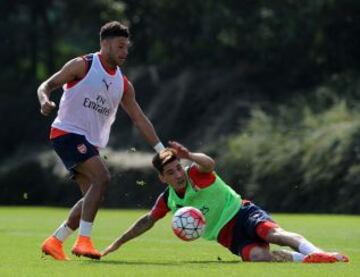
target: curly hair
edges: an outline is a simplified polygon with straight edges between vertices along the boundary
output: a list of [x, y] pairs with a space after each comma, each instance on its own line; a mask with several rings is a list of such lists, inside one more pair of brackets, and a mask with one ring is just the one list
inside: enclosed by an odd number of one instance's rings
[[111, 21], [102, 26], [100, 30], [100, 41], [101, 41], [108, 38], [119, 37], [125, 37], [127, 38], [131, 35], [127, 26], [117, 21]]

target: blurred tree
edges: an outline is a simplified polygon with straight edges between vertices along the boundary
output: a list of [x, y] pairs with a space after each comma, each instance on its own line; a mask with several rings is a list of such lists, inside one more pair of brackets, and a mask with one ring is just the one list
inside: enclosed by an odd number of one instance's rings
[[273, 86], [280, 84], [296, 87], [310, 85], [332, 74], [343, 70], [358, 69], [357, 59], [360, 55], [359, 41], [357, 37], [360, 27], [359, 20], [360, 2], [354, 1], [319, 0], [314, 2], [286, 0], [280, 1], [251, 0], [239, 1], [230, 0], [220, 1], [211, 0], [177, 1], [155, 0], [134, 1], [96, 0], [88, 1], [85, 6], [82, 0], [54, 0], [16, 1], [2, 0], [3, 8], [0, 13], [2, 22], [0, 29], [6, 38], [1, 45], [1, 54], [4, 61], [11, 65], [0, 75], [1, 81], [16, 76], [17, 80], [25, 80], [42, 79], [55, 70], [68, 58], [97, 49], [98, 42], [97, 34], [101, 25], [111, 19], [124, 20], [130, 22], [134, 45], [131, 64], [150, 64], [172, 68], [175, 75], [184, 68], [193, 67], [202, 68], [243, 66], [249, 73], [256, 73], [257, 78], [261, 78]]
[[[39, 149], [38, 144], [46, 141], [51, 118], [44, 118], [39, 115], [35, 91], [40, 82], [53, 73], [69, 59], [98, 49], [98, 33], [101, 25], [110, 20], [126, 21], [130, 24], [133, 46], [128, 64], [139, 91], [147, 91], [146, 95], [138, 94], [151, 108], [162, 130], [168, 130], [173, 135], [186, 133], [192, 142], [206, 133], [215, 144], [219, 138], [228, 135], [229, 130], [234, 132], [235, 115], [239, 115], [243, 123], [253, 102], [266, 103], [268, 109], [275, 113], [273, 106], [278, 102], [286, 103], [297, 94], [312, 95], [315, 87], [320, 87], [326, 83], [335, 94], [349, 97], [357, 101], [349, 102], [350, 107], [357, 106], [360, 95], [359, 84], [360, 32], [360, 0], [322, 0], [312, 1], [278, 0], [269, 1], [263, 0], [204, 0], [182, 1], [156, 0], [90, 0], [86, 2], [78, 0], [1, 0], [0, 31], [2, 38], [0, 45], [0, 59], [3, 65], [0, 74], [2, 89], [0, 96], [0, 117], [2, 122], [0, 162], [20, 149]], [[326, 109], [328, 98], [321, 94], [311, 109], [314, 113]], [[355, 187], [357, 180], [353, 177], [359, 172], [358, 168], [349, 167], [351, 172], [349, 182]], [[277, 140], [291, 148], [293, 144], [283, 135], [274, 134]], [[126, 133], [113, 140], [134, 143], [131, 136]], [[288, 156], [288, 148], [279, 154], [281, 162]], [[162, 107], [173, 107], [169, 113]], [[265, 126], [260, 126], [259, 130], [266, 130]], [[283, 118], [290, 118], [286, 112]], [[285, 122], [290, 125], [294, 122]]]
[[311, 85], [332, 73], [340, 70], [359, 67], [353, 58], [360, 55], [357, 39], [355, 43], [350, 41], [359, 33], [359, 22], [360, 2], [348, 0], [342, 1], [329, 0], [309, 1], [295, 1], [291, 0], [273, 1], [257, 0], [234, 1], [196, 0], [191, 2], [146, 0], [144, 1], [126, 1], [126, 14], [132, 24], [134, 35], [134, 49], [137, 54], [135, 62], [170, 66], [179, 70], [185, 67], [195, 67], [208, 68], [212, 66], [232, 66], [243, 65], [261, 74], [262, 78], [271, 80], [275, 85], [287, 83], [295, 87]]
[[[36, 142], [40, 136], [42, 141], [47, 137], [49, 122], [51, 118], [44, 120], [39, 120], [38, 105], [36, 98], [36, 89], [40, 82], [52, 74], [69, 59], [98, 49], [98, 34], [100, 26], [105, 22], [111, 19], [123, 19], [124, 5], [120, 1], [96, 0], [88, 1], [85, 6], [83, 1], [53, 0], [16, 1], [2, 0], [0, 15], [1, 20], [0, 29], [3, 39], [0, 45], [0, 58], [4, 65], [0, 75], [0, 81], [3, 85], [3, 91], [0, 97], [1, 102], [7, 104], [1, 106], [0, 117], [8, 119], [4, 123], [6, 132], [2, 132], [1, 137], [2, 148], [0, 150], [0, 154], [11, 153], [23, 145], [27, 144], [31, 141]], [[21, 128], [14, 128], [14, 126], [21, 126]], [[33, 130], [40, 130], [38, 133]]]

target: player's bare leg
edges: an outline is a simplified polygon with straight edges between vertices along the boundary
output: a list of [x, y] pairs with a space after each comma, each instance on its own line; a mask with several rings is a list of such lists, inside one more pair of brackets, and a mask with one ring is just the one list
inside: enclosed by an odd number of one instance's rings
[[343, 262], [347, 262], [349, 261], [347, 257], [339, 253], [332, 253], [326, 252], [321, 249], [317, 247], [307, 240], [302, 236], [298, 234], [286, 231], [279, 227], [270, 230], [267, 235], [266, 240], [267, 242], [283, 246], [288, 246], [295, 250], [295, 251], [304, 255], [304, 262], [309, 263], [324, 263]]
[[77, 229], [79, 225], [79, 221], [81, 214], [82, 203], [83, 201], [81, 198], [73, 207], [70, 212], [67, 220], [61, 224], [55, 232], [48, 238], [44, 241], [41, 248], [43, 253], [52, 257], [57, 260], [69, 260], [69, 259], [63, 250], [63, 242]]
[[107, 185], [110, 181], [110, 174], [103, 163], [99, 156], [95, 156], [76, 167], [76, 171], [83, 175], [89, 180], [91, 184], [87, 190], [83, 198], [81, 216], [79, 227], [79, 236], [73, 247], [72, 252], [74, 255], [87, 257], [95, 259], [100, 259], [101, 255], [99, 251], [95, 249], [90, 238], [93, 222], [96, 216], [100, 204], [102, 200]]
[[273, 260], [273, 258], [270, 252], [267, 248], [256, 246], [254, 247], [252, 247], [249, 253], [248, 257], [243, 257], [244, 261], [259, 262], [269, 262]]
[[[63, 250], [63, 242], [78, 228], [81, 215], [83, 199], [82, 197], [71, 209], [67, 220], [61, 224], [55, 232], [43, 242], [41, 249], [44, 254], [52, 256], [55, 260], [69, 260], [64, 251]], [[85, 177], [80, 174], [76, 174], [75, 181], [78, 183], [83, 194], [86, 192], [89, 186], [89, 181]]]
[[67, 220], [61, 224], [55, 232], [48, 238], [44, 241], [41, 248], [43, 253], [52, 257], [57, 260], [70, 260], [66, 255], [63, 250], [63, 242], [77, 229], [79, 225], [79, 221], [81, 214], [81, 209], [83, 200], [81, 198], [73, 207], [70, 212]]
[[302, 254], [294, 251], [290, 251], [283, 249], [279, 250], [276, 250], [271, 252], [273, 259], [273, 261], [278, 262], [303, 262], [305, 255]]
[[251, 249], [248, 256], [244, 257], [244, 261], [259, 262], [301, 262], [305, 256], [299, 253], [301, 260], [297, 259], [300, 258], [296, 256], [295, 252], [285, 250], [269, 251], [269, 249], [264, 247], [259, 246], [255, 246], [251, 248]]
[[[76, 230], [79, 226], [82, 210], [83, 203], [84, 199], [82, 197], [72, 208], [70, 211], [68, 218], [66, 222], [67, 226], [69, 226], [72, 230]], [[79, 185], [81, 191], [83, 196], [85, 195], [90, 186], [90, 180], [80, 173], [77, 173], [74, 177], [75, 182]]]

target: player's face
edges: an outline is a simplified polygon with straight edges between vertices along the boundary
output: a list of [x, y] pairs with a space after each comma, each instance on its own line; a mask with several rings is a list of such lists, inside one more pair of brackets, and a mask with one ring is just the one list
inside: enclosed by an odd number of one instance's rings
[[128, 51], [130, 43], [128, 38], [124, 37], [116, 37], [109, 39], [109, 56], [113, 63], [118, 66], [122, 65], [127, 58], [128, 54]]
[[185, 171], [183, 167], [181, 165], [178, 160], [175, 160], [165, 165], [164, 169], [162, 174], [160, 174], [160, 178], [162, 182], [166, 183], [174, 188], [175, 190], [183, 188], [186, 186], [186, 180]]

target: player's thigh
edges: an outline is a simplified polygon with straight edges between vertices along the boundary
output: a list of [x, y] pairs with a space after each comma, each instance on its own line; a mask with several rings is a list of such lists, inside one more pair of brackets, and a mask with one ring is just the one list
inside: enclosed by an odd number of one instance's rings
[[76, 172], [74, 176], [74, 181], [78, 184], [83, 195], [85, 195], [85, 194], [91, 185], [91, 182], [89, 178], [88, 178], [83, 174], [79, 172]]
[[284, 246], [288, 246], [293, 248], [296, 249], [304, 238], [302, 235], [295, 233], [287, 231], [279, 227], [271, 229], [267, 235], [267, 239], [265, 240], [271, 243]]
[[79, 164], [75, 167], [76, 172], [80, 173], [83, 177], [83, 179], [87, 179], [90, 183], [91, 184], [104, 183], [108, 183], [110, 180], [110, 173], [109, 171], [100, 157], [100, 156], [96, 155]]

